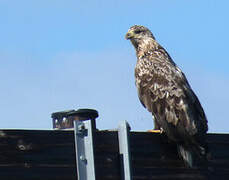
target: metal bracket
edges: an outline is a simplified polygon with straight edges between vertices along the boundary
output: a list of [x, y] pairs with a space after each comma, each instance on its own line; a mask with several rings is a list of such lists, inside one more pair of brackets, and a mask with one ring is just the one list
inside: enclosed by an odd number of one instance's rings
[[91, 119], [86, 121], [74, 121], [75, 144], [76, 151], [76, 155], [77, 171], [78, 180], [95, 180], [95, 171], [94, 160], [93, 141], [93, 127]]
[[120, 123], [118, 127], [118, 132], [119, 146], [119, 150], [121, 158], [121, 164], [123, 169], [122, 170], [122, 180], [132, 180], [132, 172], [131, 161], [130, 157], [131, 157], [129, 145], [129, 135], [130, 127], [127, 121], [124, 121]]

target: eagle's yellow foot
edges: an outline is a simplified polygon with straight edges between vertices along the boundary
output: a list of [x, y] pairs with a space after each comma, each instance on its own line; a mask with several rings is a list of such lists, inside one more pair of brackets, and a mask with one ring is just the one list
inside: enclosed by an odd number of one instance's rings
[[160, 133], [160, 134], [164, 131], [158, 130], [148, 130], [148, 132], [156, 133]]
[[158, 133], [162, 134], [164, 131], [161, 127], [160, 129], [148, 130], [148, 132], [157, 133]]

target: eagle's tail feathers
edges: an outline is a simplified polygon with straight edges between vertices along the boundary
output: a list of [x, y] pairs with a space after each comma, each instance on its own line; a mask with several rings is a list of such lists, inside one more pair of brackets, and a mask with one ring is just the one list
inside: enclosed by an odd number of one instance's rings
[[193, 167], [193, 157], [192, 152], [187, 149], [183, 146], [182, 145], [178, 145], [178, 152], [180, 156], [181, 156], [185, 163], [188, 167]]

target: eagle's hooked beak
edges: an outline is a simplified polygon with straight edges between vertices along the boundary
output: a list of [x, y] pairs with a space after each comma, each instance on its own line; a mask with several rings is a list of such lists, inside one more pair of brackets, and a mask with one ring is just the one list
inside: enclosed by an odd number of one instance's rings
[[127, 32], [127, 34], [125, 36], [125, 37], [127, 40], [133, 38], [134, 36], [134, 32], [132, 31], [131, 31]]

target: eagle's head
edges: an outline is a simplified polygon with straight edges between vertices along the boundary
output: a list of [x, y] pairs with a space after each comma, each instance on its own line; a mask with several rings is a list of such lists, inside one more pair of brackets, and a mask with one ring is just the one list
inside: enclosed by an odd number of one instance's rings
[[155, 40], [155, 39], [151, 31], [147, 28], [143, 26], [139, 25], [135, 25], [131, 27], [130, 28], [127, 33], [125, 37], [126, 39], [131, 40], [131, 41], [135, 48], [137, 48], [139, 44], [144, 42], [148, 40], [153, 40], [151, 39]]

